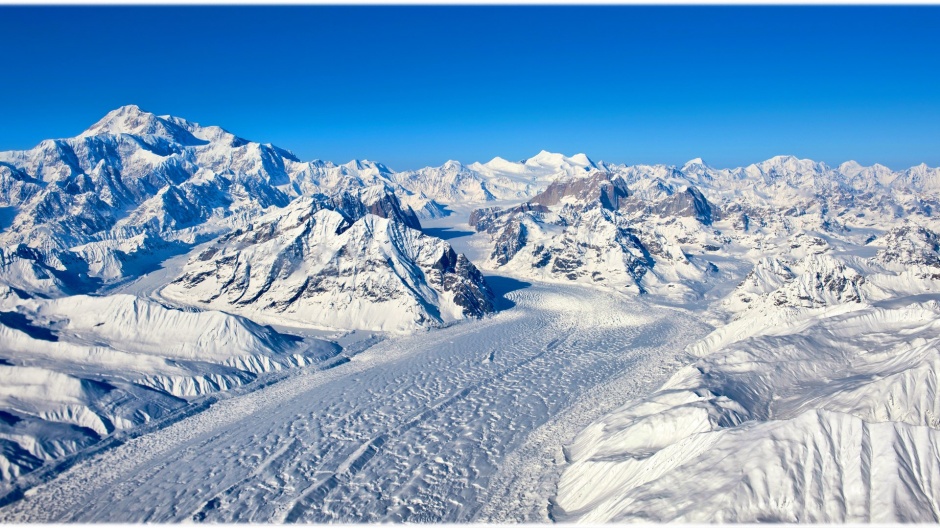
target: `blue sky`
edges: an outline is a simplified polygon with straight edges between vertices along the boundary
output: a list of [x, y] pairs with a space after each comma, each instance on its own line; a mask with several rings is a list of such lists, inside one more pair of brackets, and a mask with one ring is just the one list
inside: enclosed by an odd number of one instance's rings
[[5, 79], [0, 84], [0, 150], [30, 148], [44, 138], [75, 136], [112, 108], [132, 103], [159, 114], [172, 114], [204, 124], [217, 124], [241, 136], [286, 147], [305, 159], [374, 159], [400, 170], [440, 164], [450, 158], [468, 162], [493, 158], [524, 159], [543, 149], [624, 163], [680, 163], [697, 156], [718, 167], [738, 166], [786, 153], [836, 164], [849, 159], [903, 168], [919, 163], [940, 164], [940, 6], [904, 7], [796, 6], [728, 7], [613, 6], [589, 7], [432, 7], [300, 6], [274, 7], [2, 7], [0, 51]]

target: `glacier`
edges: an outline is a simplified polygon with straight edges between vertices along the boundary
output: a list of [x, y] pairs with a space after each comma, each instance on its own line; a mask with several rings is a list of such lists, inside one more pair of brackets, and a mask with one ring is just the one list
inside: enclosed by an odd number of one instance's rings
[[173, 116], [158, 116], [131, 105], [114, 110], [76, 137], [46, 140], [30, 150], [0, 152], [0, 520], [7, 522], [884, 522], [939, 522], [940, 462], [937, 380], [940, 345], [940, 170], [922, 164], [905, 170], [847, 162], [837, 166], [784, 155], [739, 168], [715, 168], [698, 158], [681, 165], [624, 165], [543, 151], [528, 159], [461, 163], [398, 172], [376, 161], [303, 161], [287, 150]]

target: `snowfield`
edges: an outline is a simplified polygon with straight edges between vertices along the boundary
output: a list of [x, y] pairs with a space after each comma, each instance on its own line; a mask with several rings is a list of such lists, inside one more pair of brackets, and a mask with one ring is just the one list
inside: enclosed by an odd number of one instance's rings
[[0, 446], [0, 491], [9, 491], [12, 480], [45, 464], [88, 448], [114, 432], [131, 429], [185, 409], [192, 399], [245, 385], [268, 373], [327, 360], [340, 352], [336, 344], [314, 338], [300, 339], [254, 323], [246, 319], [219, 312], [194, 312], [167, 308], [155, 302], [128, 295], [98, 297], [79, 295], [56, 299], [24, 298], [18, 292], [0, 289]]

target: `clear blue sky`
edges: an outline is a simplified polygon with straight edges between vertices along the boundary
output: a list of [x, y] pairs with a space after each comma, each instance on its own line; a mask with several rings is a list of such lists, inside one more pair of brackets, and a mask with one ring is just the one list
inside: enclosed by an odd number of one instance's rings
[[303, 159], [374, 159], [400, 170], [457, 160], [523, 159], [543, 149], [624, 163], [680, 163], [698, 156], [717, 167], [739, 166], [784, 153], [834, 163], [849, 159], [903, 168], [922, 162], [940, 166], [940, 7], [651, 7], [629, 6], [585, 7], [324, 7], [4, 7], [0, 7], [2, 81], [0, 85], [0, 150], [28, 148], [45, 138], [75, 136], [112, 108], [131, 103], [158, 114], [172, 114], [205, 124], [217, 124], [241, 136], [291, 149]]

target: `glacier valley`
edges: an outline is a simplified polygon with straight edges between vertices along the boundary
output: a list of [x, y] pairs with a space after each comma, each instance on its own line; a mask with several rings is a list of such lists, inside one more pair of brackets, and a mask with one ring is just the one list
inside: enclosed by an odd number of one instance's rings
[[698, 158], [683, 165], [620, 165], [544, 151], [527, 160], [446, 164], [402, 173], [373, 161], [304, 161], [274, 145], [249, 141], [220, 128], [126, 106], [114, 110], [77, 137], [44, 141], [32, 150], [0, 152], [0, 522], [940, 522], [940, 169], [920, 165], [900, 171], [848, 162], [836, 167], [787, 155], [735, 169], [714, 169]]

